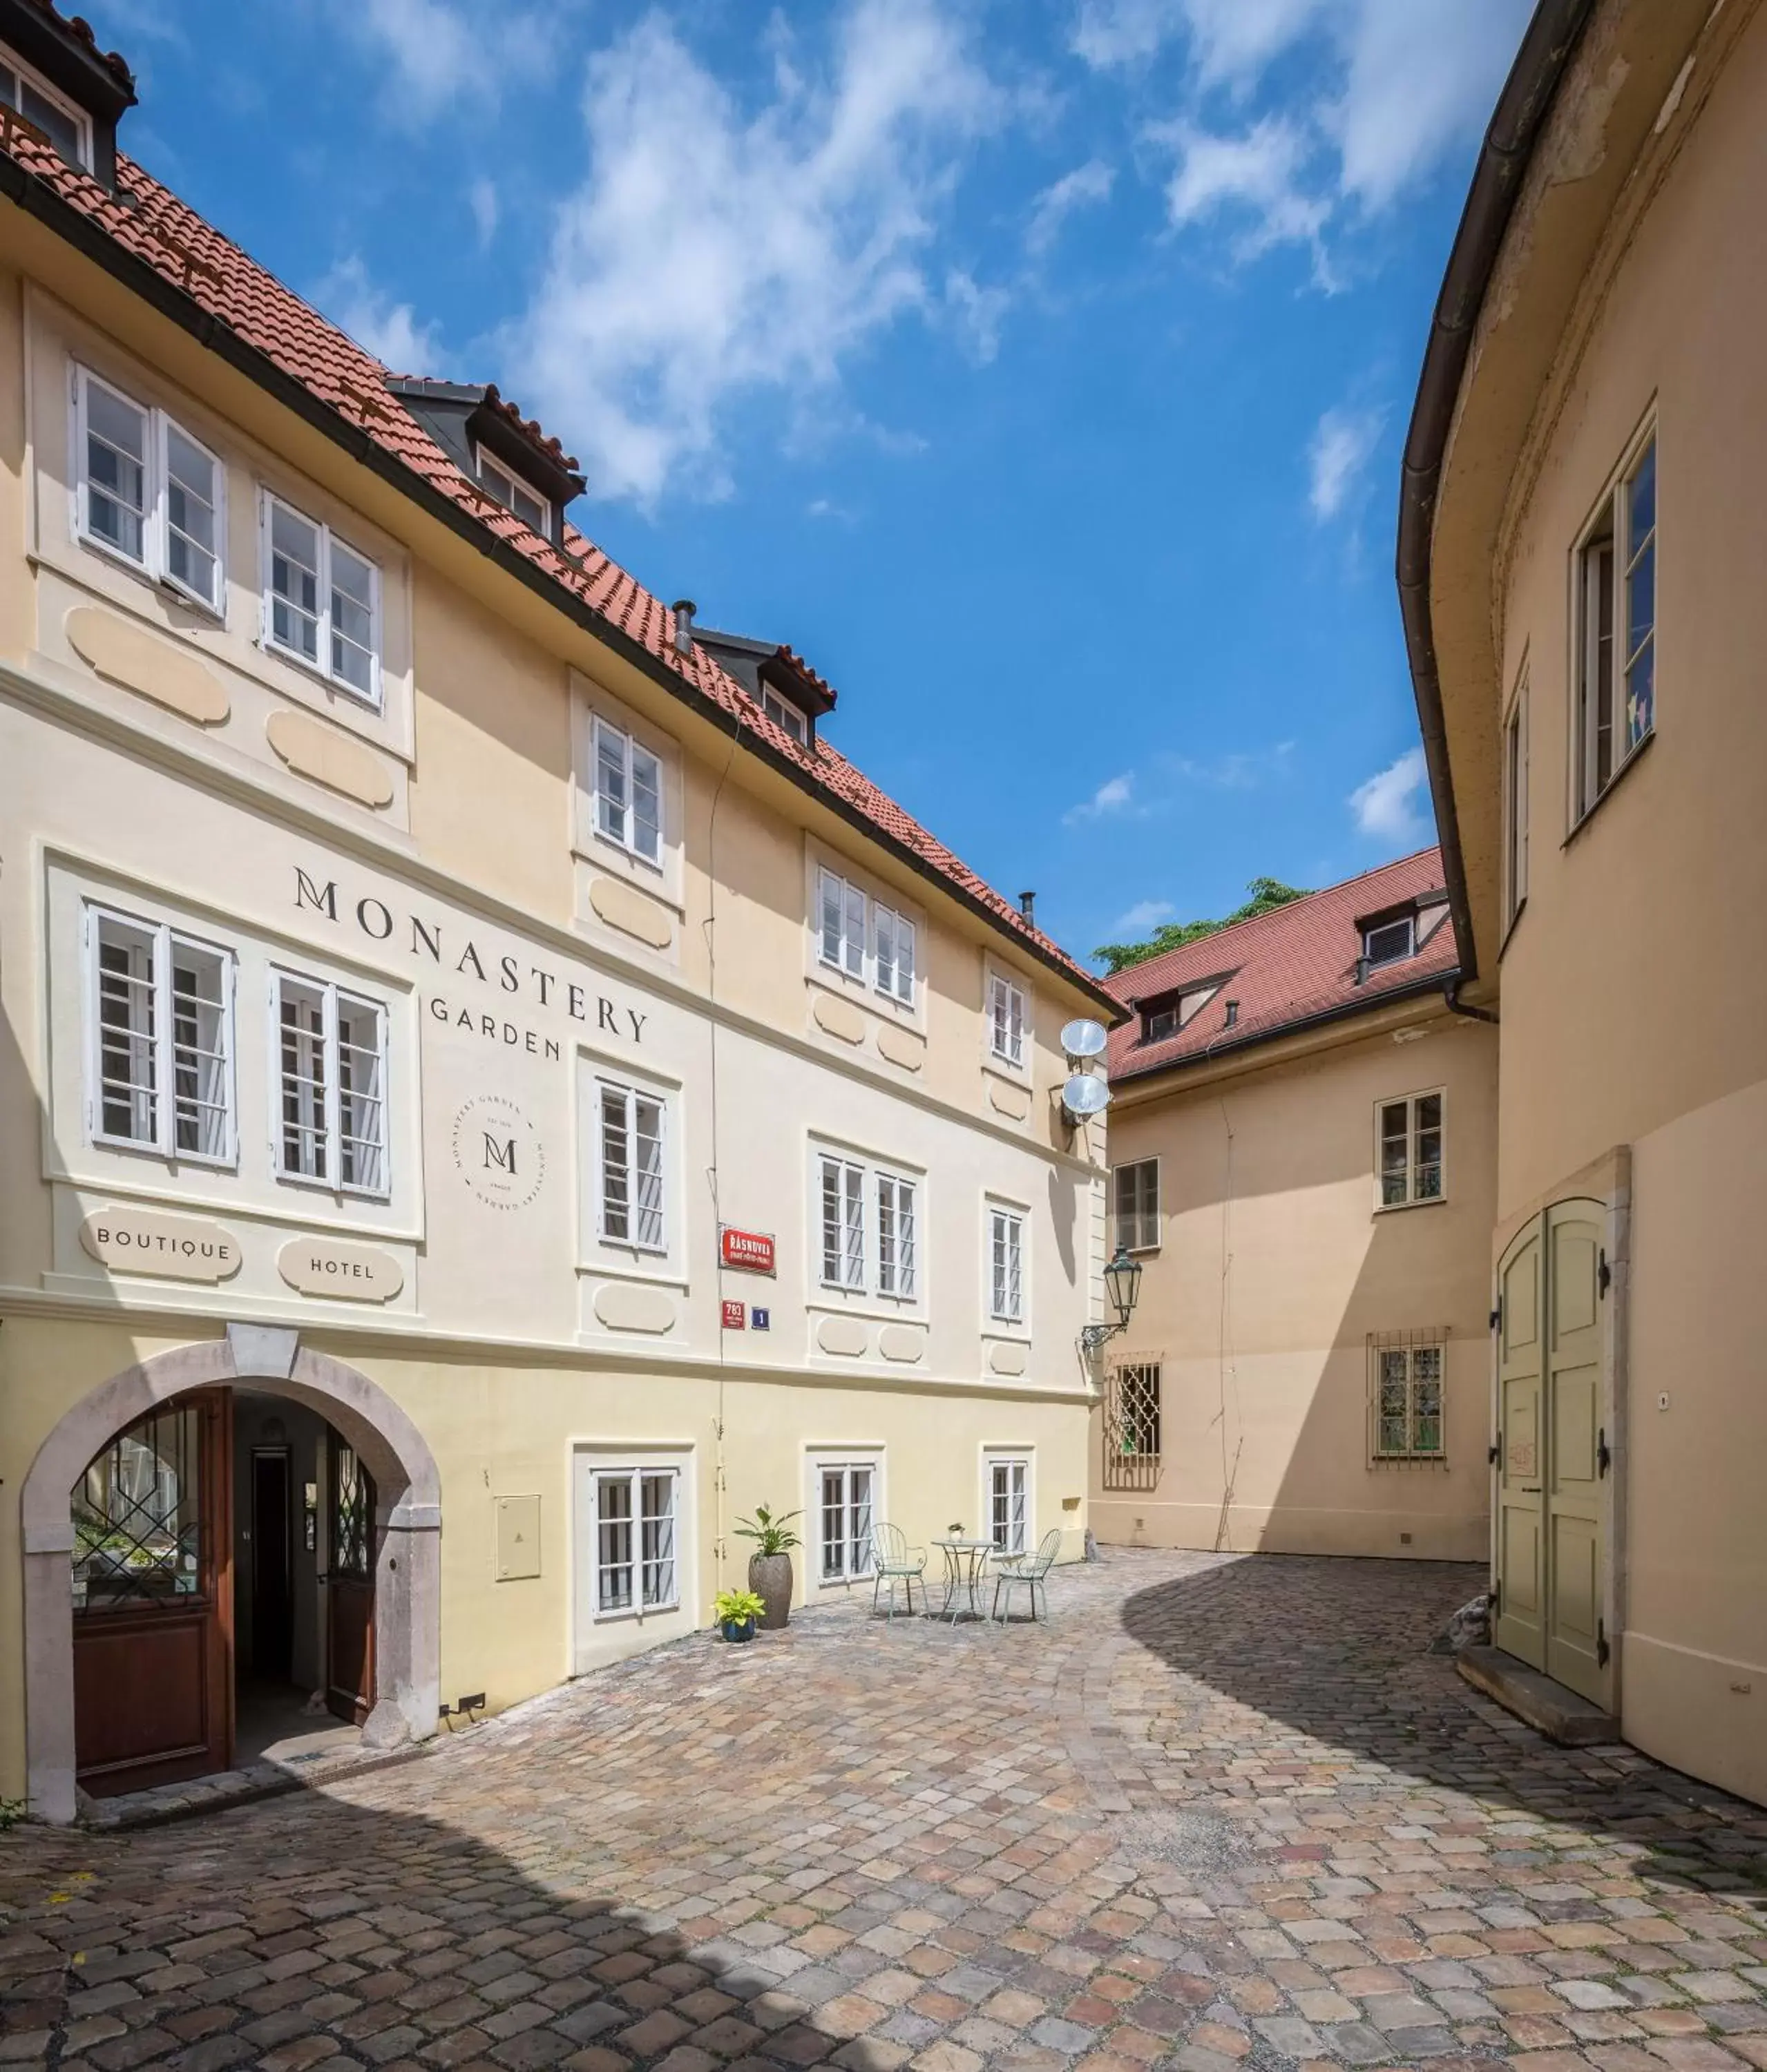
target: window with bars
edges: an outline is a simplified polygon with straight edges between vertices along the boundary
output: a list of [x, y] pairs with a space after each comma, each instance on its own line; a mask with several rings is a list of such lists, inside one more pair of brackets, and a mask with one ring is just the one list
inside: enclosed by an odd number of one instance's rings
[[1606, 497], [1578, 549], [1575, 562], [1575, 685], [1573, 817], [1580, 819], [1595, 806], [1625, 763], [1654, 729], [1657, 534], [1655, 443], [1654, 434], [1645, 439]]
[[1374, 1462], [1440, 1462], [1445, 1459], [1444, 1378], [1448, 1330], [1436, 1329], [1406, 1333], [1372, 1334], [1369, 1338], [1370, 1457]]
[[988, 1210], [990, 1267], [990, 1315], [996, 1321], [1020, 1324], [1024, 1320], [1024, 1217], [1019, 1211], [991, 1204]]
[[1444, 1196], [1444, 1095], [1440, 1089], [1379, 1104], [1377, 1110], [1377, 1161], [1379, 1207], [1391, 1208], [1440, 1200]]
[[82, 367], [75, 368], [76, 487], [74, 521], [79, 536], [217, 614], [223, 609], [224, 470], [219, 458], [163, 411], [143, 406]]
[[989, 976], [987, 1014], [988, 1038], [991, 1055], [996, 1060], [1022, 1071], [1026, 1063], [1027, 997], [1023, 989], [1006, 975], [995, 971]]
[[274, 1138], [277, 1172], [284, 1179], [311, 1182], [355, 1194], [383, 1195], [389, 1191], [386, 1017], [383, 1005], [326, 982], [279, 971], [273, 974], [273, 1008], [276, 1032], [279, 1107]]
[[1160, 1244], [1159, 1175], [1158, 1157], [1131, 1162], [1114, 1169], [1112, 1178], [1114, 1216], [1113, 1245], [1135, 1251], [1158, 1249]]
[[202, 1412], [188, 1404], [158, 1407], [113, 1438], [89, 1466], [72, 1495], [73, 1596], [76, 1611], [88, 1614], [174, 1600], [198, 1594], [202, 1584]]
[[819, 1464], [821, 1574], [823, 1581], [867, 1578], [872, 1573], [874, 1559], [871, 1531], [875, 1469], [875, 1462], [824, 1462]]
[[633, 1616], [678, 1607], [678, 1548], [679, 1471], [674, 1469], [612, 1469], [597, 1471], [594, 1478], [595, 1505], [594, 1603], [597, 1618]]
[[605, 1240], [657, 1253], [667, 1249], [664, 1134], [665, 1104], [661, 1096], [630, 1087], [603, 1082], [598, 1086], [600, 1233]]
[[1114, 1490], [1151, 1489], [1159, 1480], [1161, 1452], [1161, 1363], [1157, 1361], [1143, 1360], [1121, 1364], [1107, 1375], [1102, 1465], [1105, 1487]]
[[334, 1436], [331, 1439], [331, 1510], [328, 1562], [333, 1579], [365, 1581], [373, 1580], [377, 1495], [373, 1478], [354, 1449]]
[[592, 726], [595, 828], [599, 836], [646, 863], [660, 864], [662, 848], [662, 765], [657, 755], [636, 742], [632, 735], [597, 716]]
[[232, 1033], [235, 967], [230, 952], [190, 939], [169, 927], [96, 909], [87, 910], [93, 1010], [93, 1091], [88, 1109], [94, 1140], [155, 1150], [163, 1157], [229, 1164], [236, 1153]]
[[1027, 1551], [1030, 1527], [1029, 1502], [1031, 1468], [1028, 1457], [994, 1456], [988, 1460], [989, 1509], [989, 1535], [995, 1549], [1002, 1553], [1017, 1556]]
[[380, 578], [377, 565], [344, 543], [327, 527], [266, 491], [262, 516], [265, 590], [263, 634], [265, 645], [318, 672], [349, 693], [377, 708], [381, 700]]

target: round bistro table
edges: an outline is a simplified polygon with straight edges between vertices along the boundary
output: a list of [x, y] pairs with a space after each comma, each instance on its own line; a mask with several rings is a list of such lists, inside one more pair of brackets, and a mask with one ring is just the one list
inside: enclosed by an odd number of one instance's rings
[[945, 1566], [945, 1599], [936, 1617], [949, 1618], [954, 1624], [963, 1612], [966, 1597], [969, 1615], [979, 1618], [983, 1615], [977, 1597], [988, 1556], [995, 1551], [991, 1539], [947, 1537], [935, 1539], [933, 1544], [941, 1550]]

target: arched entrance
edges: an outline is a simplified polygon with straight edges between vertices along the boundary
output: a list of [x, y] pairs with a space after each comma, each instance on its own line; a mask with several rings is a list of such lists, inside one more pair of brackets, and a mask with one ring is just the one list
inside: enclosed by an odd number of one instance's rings
[[431, 1451], [407, 1415], [366, 1375], [327, 1356], [302, 1347], [292, 1330], [231, 1325], [224, 1338], [154, 1356], [103, 1383], [68, 1411], [41, 1446], [22, 1489], [28, 1790], [31, 1811], [47, 1820], [70, 1821], [77, 1807], [72, 1560], [76, 1540], [69, 1493], [109, 1442], [174, 1398], [241, 1383], [310, 1408], [342, 1436], [373, 1486], [375, 1525], [372, 1562], [373, 1704], [363, 1726], [364, 1739], [381, 1747], [434, 1734], [439, 1715], [440, 1479]]

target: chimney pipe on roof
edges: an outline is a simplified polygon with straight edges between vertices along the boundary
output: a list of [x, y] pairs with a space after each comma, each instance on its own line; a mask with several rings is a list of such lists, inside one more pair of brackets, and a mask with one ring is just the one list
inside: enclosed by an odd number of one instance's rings
[[684, 657], [691, 656], [694, 643], [694, 620], [697, 606], [691, 599], [678, 599], [673, 604], [673, 644], [678, 653]]
[[1035, 926], [1035, 917], [1034, 913], [1036, 894], [1033, 890], [1025, 890], [1019, 894], [1019, 906], [1022, 918], [1028, 925]]

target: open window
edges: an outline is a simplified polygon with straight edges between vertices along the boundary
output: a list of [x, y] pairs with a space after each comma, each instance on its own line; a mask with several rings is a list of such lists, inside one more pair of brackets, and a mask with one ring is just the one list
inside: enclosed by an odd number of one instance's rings
[[1657, 512], [1654, 431], [1645, 437], [1606, 493], [1576, 549], [1574, 567], [1575, 690], [1572, 818], [1579, 821], [1598, 803], [1627, 761], [1650, 736], [1654, 725]]

